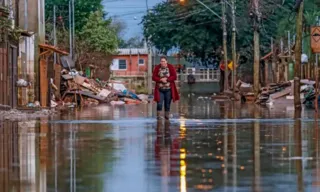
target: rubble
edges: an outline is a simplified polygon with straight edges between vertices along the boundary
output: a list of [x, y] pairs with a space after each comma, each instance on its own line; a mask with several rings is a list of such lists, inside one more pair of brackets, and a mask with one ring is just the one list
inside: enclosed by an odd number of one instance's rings
[[[101, 81], [100, 79], [90, 78], [86, 77], [83, 72], [75, 70], [73, 63], [67, 56], [62, 59], [62, 69], [60, 68], [61, 71], [54, 73], [56, 77], [49, 79], [50, 84], [51, 88], [49, 89], [50, 93], [50, 101], [49, 103], [51, 108], [61, 108], [66, 107], [71, 108], [79, 106], [95, 106], [101, 104], [121, 105], [126, 104], [137, 104], [146, 103], [150, 102], [149, 96], [143, 94], [137, 95], [134, 90], [130, 90], [126, 88], [125, 83], [118, 81]], [[31, 102], [26, 105], [27, 108], [41, 108], [40, 102], [36, 101], [35, 102]], [[17, 84], [21, 86], [29, 86], [28, 82], [20, 78]]]
[[[98, 105], [104, 103], [108, 103], [113, 105], [132, 104], [149, 103], [148, 95], [136, 95], [133, 90], [128, 90], [122, 82], [108, 82], [102, 81], [98, 79], [88, 78], [81, 75], [83, 73], [78, 72], [72, 69], [70, 73], [67, 69], [63, 69], [61, 72], [62, 81], [60, 87], [60, 93], [61, 97], [55, 97], [61, 99], [53, 99], [52, 106], [65, 105], [69, 107], [80, 106], [85, 106]], [[57, 86], [52, 83], [53, 88], [55, 91]]]
[[289, 80], [288, 82], [274, 83], [269, 84], [267, 87], [262, 87], [255, 102], [257, 104], [266, 105], [270, 100], [274, 100], [288, 95], [292, 92], [292, 88], [291, 86], [292, 84]]
[[[260, 91], [260, 92], [256, 100], [256, 103], [262, 105], [272, 105], [278, 100], [283, 98], [286, 100], [290, 101], [294, 100], [294, 95], [293, 81], [287, 81], [289, 82], [273, 83], [269, 84], [267, 87], [263, 87]], [[300, 99], [303, 100], [303, 104], [308, 105], [313, 105], [316, 96], [315, 95], [315, 90], [314, 86], [316, 81], [312, 81], [304, 79], [300, 81], [301, 85], [300, 86]]]
[[[260, 105], [268, 105], [270, 106], [283, 101], [286, 100], [289, 102], [294, 99], [293, 92], [293, 81], [289, 81], [277, 83], [271, 83], [266, 86], [261, 88], [256, 98], [253, 89], [253, 85], [238, 80], [237, 84], [236, 82], [235, 92], [233, 93], [232, 89], [225, 91], [221, 94], [212, 96], [212, 99], [218, 101], [227, 101], [234, 100], [239, 101], [240, 99], [242, 103], [249, 102], [253, 102]], [[300, 90], [301, 94], [300, 98], [302, 99], [304, 104], [314, 105], [315, 97], [315, 90], [314, 86], [316, 81], [312, 81], [305, 79], [301, 80], [301, 85]], [[320, 96], [319, 101], [320, 103]]]

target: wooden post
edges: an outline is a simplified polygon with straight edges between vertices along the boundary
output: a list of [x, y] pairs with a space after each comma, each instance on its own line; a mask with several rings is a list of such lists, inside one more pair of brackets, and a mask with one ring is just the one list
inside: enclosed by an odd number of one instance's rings
[[276, 62], [276, 53], [275, 46], [273, 40], [273, 38], [271, 38], [271, 42], [272, 58], [272, 72], [273, 76], [272, 77], [272, 81], [273, 83], [277, 82], [277, 77]]
[[284, 69], [285, 73], [284, 71], [285, 75], [284, 77], [286, 78], [284, 78], [286, 82], [287, 81], [289, 80], [288, 75], [289, 77], [288, 71], [288, 67], [289, 63], [288, 62], [284, 62]]
[[48, 90], [49, 92], [48, 85], [48, 79], [47, 66], [46, 59], [41, 58], [40, 63], [40, 103], [42, 107], [47, 107], [48, 105], [47, 101], [48, 99]]
[[258, 96], [260, 80], [259, 76], [260, 62], [260, 31], [259, 33], [261, 13], [259, 11], [259, 0], [254, 0], [254, 14], [255, 18], [254, 23], [254, 89], [255, 97], [257, 97]]
[[302, 46], [302, 42], [303, 22], [303, 17], [304, 1], [301, 1], [299, 7], [298, 16], [297, 14], [296, 23], [296, 35], [295, 54], [295, 65], [294, 70], [295, 68], [294, 75], [295, 73], [294, 82], [294, 100], [295, 110], [299, 110], [301, 109], [300, 90], [300, 83], [301, 75], [300, 71], [301, 67], [301, 60]]
[[232, 2], [232, 54], [233, 66], [232, 81], [233, 95], [235, 99], [235, 92], [236, 76], [237, 76], [236, 73], [237, 55], [236, 54], [236, 24], [235, 7], [235, 0], [230, 1]]
[[264, 62], [265, 62], [265, 69], [264, 67], [265, 70], [264, 72], [265, 76], [264, 74], [265, 78], [265, 85], [266, 87], [269, 83], [269, 63], [266, 59]]
[[226, 2], [224, 1], [222, 1], [222, 13], [223, 31], [223, 41], [224, 63], [225, 68], [224, 85], [224, 89], [225, 91], [229, 89], [229, 85], [228, 81], [229, 77], [228, 63], [227, 50], [227, 37], [226, 20]]
[[316, 88], [315, 92], [316, 90], [315, 95], [316, 95], [315, 99], [314, 103], [315, 101], [315, 110], [318, 114], [318, 102], [319, 90], [318, 92], [319, 86], [319, 77], [318, 62], [318, 54], [316, 54], [315, 71], [314, 69], [315, 73], [315, 79], [316, 85], [315, 90]]
[[59, 94], [60, 96], [60, 92], [61, 76], [61, 70], [62, 68], [60, 64], [54, 64], [54, 73], [55, 75], [54, 79], [54, 83], [57, 87], [58, 90], [57, 91]]

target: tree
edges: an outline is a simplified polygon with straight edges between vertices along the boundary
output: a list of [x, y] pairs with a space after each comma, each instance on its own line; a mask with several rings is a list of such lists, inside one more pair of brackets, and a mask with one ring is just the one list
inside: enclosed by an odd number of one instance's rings
[[[215, 48], [221, 44], [222, 34], [220, 27], [220, 20], [218, 18], [207, 11], [193, 1], [189, 1], [183, 5], [166, 2], [157, 4], [148, 14], [144, 16], [142, 22], [144, 30], [144, 36], [149, 37], [150, 41], [163, 53], [167, 53], [172, 47], [178, 47], [186, 53], [193, 53], [197, 56], [203, 58]], [[220, 12], [219, 8], [217, 7], [218, 3], [212, 3], [211, 8], [218, 12]]]
[[[221, 20], [215, 16], [194, 0], [187, 0], [183, 5], [175, 3], [165, 2], [158, 4], [153, 7], [152, 11], [145, 15], [142, 22], [144, 31], [144, 36], [149, 37], [152, 44], [164, 54], [173, 47], [178, 47], [185, 55], [192, 54], [196, 57], [200, 58], [204, 58], [218, 48], [222, 43], [221, 41], [222, 37]], [[261, 8], [262, 20], [259, 30], [261, 35], [260, 42], [260, 51], [262, 56], [270, 52], [271, 37], [277, 40], [286, 34], [288, 29], [295, 25], [289, 22], [294, 19], [295, 14], [293, 13], [294, 1], [272, 0], [260, 1], [262, 9]], [[250, 1], [236, 1], [237, 41], [237, 51], [240, 55], [240, 72], [245, 70], [245, 74], [251, 73], [253, 68], [253, 20], [251, 16]], [[203, 2], [220, 15], [220, 1], [203, 0]], [[305, 18], [309, 10], [318, 10], [314, 0], [306, 2]], [[231, 34], [231, 11], [228, 7], [228, 33]], [[231, 37], [228, 40], [228, 47], [231, 48]]]
[[[111, 25], [112, 19], [104, 20], [102, 11], [96, 11], [90, 15], [86, 24], [80, 32], [77, 38], [77, 60], [80, 66], [91, 64], [95, 64], [95, 61], [99, 62], [99, 61], [103, 62], [101, 64], [106, 66], [99, 66], [102, 68], [108, 67], [111, 64], [109, 56], [115, 52], [118, 47], [118, 40], [117, 35], [115, 29]], [[106, 60], [108, 61], [106, 64]]]
[[119, 38], [121, 38], [125, 33], [125, 29], [126, 31], [127, 27], [126, 23], [122, 20], [121, 20], [117, 17], [112, 17], [112, 20], [111, 27], [114, 28], [118, 37]]
[[144, 47], [144, 39], [139, 37], [140, 36], [135, 36], [137, 37], [132, 37], [127, 40], [123, 40], [119, 46], [121, 48], [140, 48]]
[[105, 20], [103, 19], [103, 15], [102, 11], [97, 11], [95, 12], [90, 14], [90, 15], [86, 24], [83, 28], [79, 33], [79, 37], [84, 41], [91, 50], [95, 52], [99, 52], [108, 54], [112, 54], [116, 50], [118, 46], [118, 42], [117, 35], [115, 29], [111, 27], [111, 23], [112, 21], [111, 19]]
[[[101, 11], [103, 10], [102, 1], [103, 0], [76, 0], [75, 3], [75, 14], [74, 12], [75, 20], [75, 31], [76, 33], [80, 31], [86, 24], [89, 17], [92, 12]], [[56, 5], [57, 7], [57, 16], [59, 21], [64, 23], [67, 29], [69, 25], [69, 0], [46, 0], [45, 3], [46, 17], [46, 21], [49, 22], [53, 22], [53, 6]]]
[[[111, 56], [116, 50], [118, 46], [118, 41], [117, 32], [115, 27], [111, 25], [112, 21], [111, 18], [105, 19], [107, 14], [97, 7], [98, 11], [92, 12], [88, 14], [85, 12], [78, 15], [82, 15], [81, 20], [86, 22], [84, 24], [80, 22], [81, 26], [76, 31], [76, 35], [75, 40], [76, 44], [75, 59], [76, 65], [78, 69], [83, 70], [87, 66], [91, 64], [103, 69], [104, 68], [108, 68], [111, 63]], [[65, 50], [69, 50], [69, 38], [68, 25], [65, 24], [63, 20], [58, 19], [56, 24], [57, 28], [57, 37], [58, 47]], [[47, 22], [46, 25], [47, 35], [48, 39], [51, 44], [53, 43], [53, 26], [52, 22]], [[81, 10], [86, 10], [85, 8], [81, 8], [77, 7]], [[87, 14], [89, 16], [86, 18]]]

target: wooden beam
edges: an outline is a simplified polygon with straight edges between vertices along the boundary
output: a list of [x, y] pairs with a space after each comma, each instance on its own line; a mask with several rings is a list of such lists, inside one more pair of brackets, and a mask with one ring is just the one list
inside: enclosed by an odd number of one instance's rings
[[47, 99], [48, 97], [48, 84], [47, 67], [47, 63], [45, 59], [41, 59], [40, 62], [40, 103], [42, 107], [47, 107], [48, 105]]
[[40, 55], [40, 57], [50, 53], [51, 55], [52, 53], [52, 51], [50, 50], [46, 50], [48, 51], [45, 51], [41, 53], [40, 53], [39, 57]]

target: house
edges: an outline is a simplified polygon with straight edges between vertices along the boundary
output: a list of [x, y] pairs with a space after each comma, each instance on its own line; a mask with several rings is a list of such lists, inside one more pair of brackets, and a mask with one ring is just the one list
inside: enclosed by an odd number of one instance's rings
[[118, 53], [114, 55], [113, 56], [113, 60], [111, 66], [112, 76], [115, 77], [143, 77], [146, 75], [148, 67], [148, 49], [146, 48], [126, 48], [122, 49], [118, 49]]
[[[34, 1], [29, 1], [27, 7], [23, 4], [27, 1], [9, 0], [0, 0], [0, 19], [8, 25], [0, 25], [1, 30], [0, 35], [0, 74], [2, 78], [0, 78], [0, 90], [3, 90], [0, 94], [0, 105], [6, 108], [13, 108], [26, 105], [30, 97], [34, 98], [36, 93], [38, 93], [36, 87], [39, 87], [38, 77], [36, 76], [38, 70], [36, 66], [37, 61], [36, 54], [37, 46], [34, 42], [43, 43], [44, 35], [44, 0]], [[16, 83], [19, 79], [31, 82], [31, 87], [17, 87]]]

